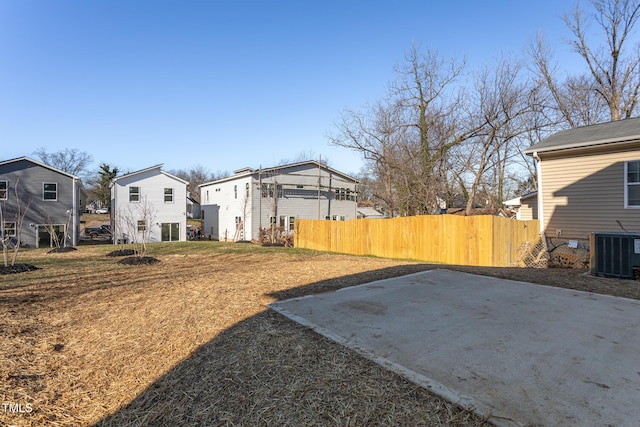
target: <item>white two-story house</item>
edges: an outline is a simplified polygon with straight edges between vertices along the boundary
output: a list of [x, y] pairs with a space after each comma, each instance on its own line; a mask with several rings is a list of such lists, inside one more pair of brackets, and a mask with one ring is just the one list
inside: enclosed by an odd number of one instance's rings
[[287, 233], [293, 233], [295, 219], [314, 219], [345, 220], [357, 218], [357, 181], [356, 179], [316, 161], [306, 161], [297, 163], [263, 169], [246, 168], [235, 171], [233, 176], [200, 185], [202, 214], [203, 218], [203, 233], [215, 239], [226, 240], [250, 240], [259, 238], [260, 229], [270, 227], [272, 223]]
[[139, 241], [144, 237], [147, 242], [168, 241], [186, 241], [187, 232], [186, 227], [187, 211], [186, 207], [187, 193], [187, 182], [162, 170], [161, 164], [114, 178], [111, 183], [111, 224], [114, 235], [114, 243], [124, 240], [128, 242]]

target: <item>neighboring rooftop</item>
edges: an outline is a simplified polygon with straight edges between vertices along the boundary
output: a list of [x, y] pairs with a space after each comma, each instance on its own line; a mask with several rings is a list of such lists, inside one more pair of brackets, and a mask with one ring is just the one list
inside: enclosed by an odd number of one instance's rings
[[535, 152], [547, 152], [561, 150], [626, 142], [640, 141], [640, 118], [632, 118], [628, 119], [581, 127], [560, 131], [525, 150], [525, 154], [532, 154]]

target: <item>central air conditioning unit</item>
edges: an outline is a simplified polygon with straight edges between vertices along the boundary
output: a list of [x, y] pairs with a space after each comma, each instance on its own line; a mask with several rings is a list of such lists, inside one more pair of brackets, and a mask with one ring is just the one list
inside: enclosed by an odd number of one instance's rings
[[592, 275], [630, 279], [640, 279], [640, 233], [627, 233], [599, 232], [590, 234], [590, 251], [591, 273]]

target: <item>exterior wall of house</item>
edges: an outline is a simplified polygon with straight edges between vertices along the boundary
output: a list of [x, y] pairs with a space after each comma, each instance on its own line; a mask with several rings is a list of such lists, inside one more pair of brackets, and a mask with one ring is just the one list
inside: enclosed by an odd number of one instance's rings
[[[250, 239], [254, 230], [251, 229], [252, 203], [251, 205], [252, 195], [255, 189], [252, 183], [252, 174], [243, 174], [233, 179], [221, 180], [213, 184], [201, 187], [201, 204], [204, 214], [204, 221], [203, 230], [206, 235], [211, 235], [212, 238], [222, 240], [240, 240], [240, 234], [236, 235], [238, 221], [242, 220], [244, 227], [242, 234], [242, 239]], [[205, 206], [217, 206], [213, 210], [209, 207], [205, 210]]]
[[[7, 181], [7, 200], [0, 200], [6, 216], [4, 220], [10, 222], [15, 221], [17, 207], [15, 189], [17, 182], [21, 206], [23, 210], [28, 204], [28, 210], [24, 220], [21, 235], [21, 239], [23, 247], [51, 247], [53, 242], [49, 233], [45, 227], [51, 225], [65, 227], [69, 225], [67, 245], [77, 245], [80, 232], [81, 196], [79, 180], [71, 176], [23, 159], [0, 165], [0, 181]], [[45, 200], [44, 193], [44, 183], [55, 184], [56, 189], [55, 200]]]
[[521, 204], [518, 210], [517, 220], [529, 220], [538, 219], [538, 200], [537, 196], [533, 196], [525, 198], [521, 198]]
[[[216, 214], [204, 209], [205, 205], [218, 205], [218, 235], [211, 233], [213, 238], [234, 240], [240, 237], [236, 235], [236, 226], [238, 219], [242, 219], [244, 226], [243, 240], [258, 239], [260, 228], [268, 228], [274, 217], [276, 225], [281, 226], [288, 232], [293, 232], [293, 222], [296, 218], [307, 219], [329, 219], [344, 220], [356, 218], [356, 184], [354, 180], [325, 168], [320, 168], [312, 163], [305, 163], [277, 170], [273, 169], [241, 173], [237, 176], [215, 182], [201, 187], [201, 199], [204, 215], [204, 232], [208, 234], [215, 229], [212, 216]], [[346, 200], [336, 200], [342, 198]]]
[[[172, 234], [176, 228], [172, 228], [171, 240], [186, 241], [186, 184], [162, 173], [159, 169], [154, 169], [118, 178], [112, 186], [112, 199], [111, 212], [115, 243], [124, 237], [129, 237], [128, 241], [132, 240], [130, 235], [132, 231], [138, 234], [138, 242], [142, 233], [127, 227], [127, 217], [134, 221], [142, 220], [144, 216], [145, 202], [149, 204], [147, 210], [151, 212], [150, 234], [148, 236], [148, 242], [155, 242], [162, 241], [162, 229], [161, 224], [178, 224], [178, 237]], [[131, 187], [139, 187], [140, 202], [129, 201]], [[173, 188], [173, 201], [165, 202], [165, 188]]]
[[542, 196], [543, 224], [547, 237], [558, 237], [583, 240], [588, 239], [591, 232], [615, 231], [623, 231], [617, 220], [627, 231], [640, 232], [640, 210], [636, 208], [625, 208], [624, 203], [625, 190], [624, 185], [625, 179], [624, 174], [626, 161], [640, 160], [640, 147], [615, 151], [608, 147], [609, 152], [604, 153], [596, 148], [584, 150], [580, 153], [572, 151], [570, 155], [545, 153], [541, 154], [540, 170], [542, 175], [542, 193], [538, 192], [538, 196]]

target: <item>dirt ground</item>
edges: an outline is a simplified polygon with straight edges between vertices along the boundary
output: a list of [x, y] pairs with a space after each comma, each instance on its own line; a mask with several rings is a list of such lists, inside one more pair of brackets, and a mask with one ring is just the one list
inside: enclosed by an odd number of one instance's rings
[[[42, 269], [18, 275], [0, 276], [0, 390], [0, 424], [7, 425], [288, 425], [407, 425], [480, 426], [490, 424], [364, 358], [267, 309], [264, 305], [275, 300], [325, 291], [442, 266], [363, 257], [344, 256], [280, 248], [266, 248], [209, 242], [192, 242], [187, 245], [153, 245], [149, 253], [162, 262], [146, 266], [123, 266], [105, 255], [108, 248], [87, 246], [70, 253], [54, 254], [33, 250], [22, 257]], [[591, 277], [579, 270], [498, 269], [445, 266], [469, 272], [640, 299], [638, 282]]]

